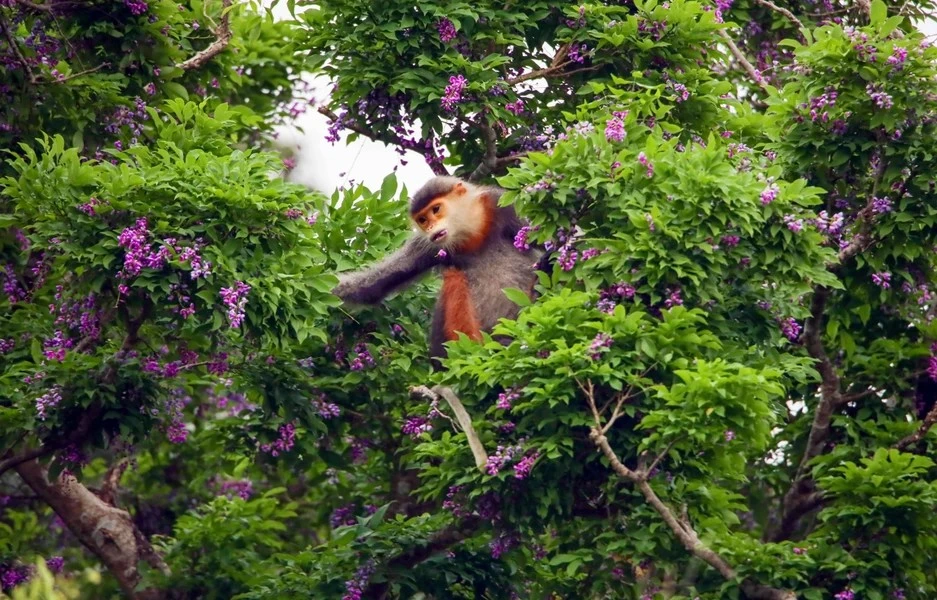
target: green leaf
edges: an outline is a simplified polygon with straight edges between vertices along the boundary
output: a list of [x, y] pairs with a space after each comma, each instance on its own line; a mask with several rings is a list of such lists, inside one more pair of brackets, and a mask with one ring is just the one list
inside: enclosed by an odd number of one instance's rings
[[875, 0], [871, 3], [870, 18], [870, 24], [877, 25], [883, 22], [887, 17], [887, 5], [881, 0]]
[[523, 291], [517, 288], [507, 288], [503, 290], [503, 292], [507, 298], [516, 304], [522, 307], [530, 306], [532, 302], [529, 296]]

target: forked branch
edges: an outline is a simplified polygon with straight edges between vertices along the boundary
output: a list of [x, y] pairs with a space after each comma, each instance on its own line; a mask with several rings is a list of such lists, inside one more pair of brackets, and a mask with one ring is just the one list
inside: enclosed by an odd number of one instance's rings
[[176, 65], [179, 69], [188, 70], [199, 68], [225, 49], [228, 45], [233, 35], [230, 26], [230, 15], [232, 0], [223, 0], [222, 7], [222, 14], [219, 26], [215, 28], [213, 32], [216, 38], [211, 44], [188, 59]]
[[[737, 573], [720, 555], [708, 547], [702, 542], [690, 523], [688, 517], [678, 517], [672, 509], [660, 499], [648, 482], [648, 470], [640, 469], [633, 470], [623, 464], [611, 447], [605, 434], [605, 428], [596, 405], [591, 381], [584, 384], [580, 383], [580, 388], [585, 392], [587, 401], [594, 420], [589, 436], [595, 445], [609, 461], [614, 472], [634, 485], [660, 516], [685, 548], [694, 556], [707, 563], [721, 574], [727, 580], [737, 580]], [[759, 584], [750, 580], [746, 580], [740, 583], [743, 592], [750, 598], [761, 600], [796, 600], [796, 596], [793, 592]], [[660, 455], [655, 463], [659, 461]]]

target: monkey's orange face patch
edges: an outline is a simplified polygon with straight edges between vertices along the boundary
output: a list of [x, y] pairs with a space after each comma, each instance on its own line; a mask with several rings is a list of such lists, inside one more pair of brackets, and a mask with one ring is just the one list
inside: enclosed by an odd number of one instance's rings
[[448, 193], [433, 200], [423, 209], [411, 217], [429, 241], [447, 249], [468, 250], [477, 250], [487, 234], [491, 219], [491, 208], [487, 197], [482, 195], [470, 195], [462, 184], [458, 184]]
[[447, 229], [447, 218], [448, 210], [447, 199], [444, 197], [432, 201], [428, 206], [421, 211], [413, 216], [414, 221], [420, 229], [433, 243], [444, 244], [447, 240], [449, 233]]

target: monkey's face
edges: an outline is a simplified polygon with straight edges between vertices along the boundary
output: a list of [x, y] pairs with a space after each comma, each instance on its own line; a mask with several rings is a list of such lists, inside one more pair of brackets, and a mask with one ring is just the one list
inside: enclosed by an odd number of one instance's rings
[[470, 240], [482, 230], [485, 217], [480, 197], [469, 194], [464, 186], [460, 184], [447, 194], [436, 198], [423, 209], [411, 217], [428, 241], [443, 248], [452, 249]]
[[421, 211], [413, 216], [413, 220], [429, 241], [440, 246], [445, 246], [449, 236], [448, 201], [447, 196], [434, 200]]

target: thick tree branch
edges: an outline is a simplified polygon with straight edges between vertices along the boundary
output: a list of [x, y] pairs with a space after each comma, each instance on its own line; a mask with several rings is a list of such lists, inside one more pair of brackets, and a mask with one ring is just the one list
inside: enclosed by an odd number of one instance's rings
[[166, 596], [160, 589], [152, 589], [136, 590], [141, 578], [140, 568], [143, 563], [168, 575], [168, 568], [137, 529], [129, 513], [106, 503], [70, 475], [61, 474], [52, 481], [48, 481], [48, 473], [35, 461], [28, 461], [17, 466], [16, 470], [29, 487], [50, 506], [82, 543], [98, 557], [113, 575], [126, 595], [135, 600], [160, 600]]
[[796, 495], [791, 505], [786, 507], [781, 517], [781, 520], [769, 535], [766, 536], [766, 540], [775, 542], [790, 539], [794, 533], [799, 522], [802, 517], [822, 507], [826, 501], [822, 493], [815, 491]]
[[494, 129], [488, 124], [486, 114], [480, 114], [478, 121], [478, 126], [482, 134], [482, 139], [485, 146], [485, 152], [482, 161], [472, 173], [469, 177], [469, 181], [476, 182], [493, 172], [498, 167], [497, 154], [497, 138]]
[[220, 24], [213, 32], [216, 38], [211, 44], [188, 59], [176, 65], [179, 69], [188, 70], [199, 68], [225, 49], [228, 45], [233, 35], [230, 26], [230, 8], [233, 0], [223, 0], [222, 14]]
[[815, 493], [815, 486], [809, 474], [810, 462], [822, 453], [829, 436], [832, 418], [835, 409], [843, 404], [840, 379], [835, 367], [823, 347], [821, 336], [823, 325], [823, 317], [830, 292], [829, 288], [821, 287], [815, 290], [811, 303], [811, 315], [806, 321], [802, 340], [809, 355], [816, 360], [816, 367], [821, 377], [819, 401], [815, 409], [813, 420], [805, 448], [789, 489], [783, 498], [780, 525], [771, 537], [773, 541], [783, 540], [793, 532], [800, 517], [808, 511], [803, 510], [808, 497]]
[[438, 401], [440, 397], [445, 400], [455, 415], [458, 423], [464, 432], [466, 436], [477, 467], [483, 472], [488, 460], [488, 456], [473, 426], [471, 418], [459, 399], [449, 387], [437, 386], [431, 390], [425, 386], [418, 386], [411, 389], [411, 395], [427, 398], [433, 401]]
[[730, 51], [736, 59], [743, 67], [748, 74], [753, 83], [754, 83], [762, 89], [767, 89], [767, 85], [764, 79], [744, 55], [729, 34], [721, 28], [718, 32], [728, 47]]

